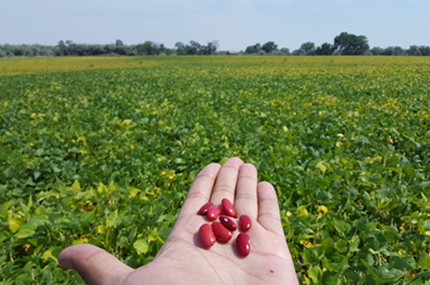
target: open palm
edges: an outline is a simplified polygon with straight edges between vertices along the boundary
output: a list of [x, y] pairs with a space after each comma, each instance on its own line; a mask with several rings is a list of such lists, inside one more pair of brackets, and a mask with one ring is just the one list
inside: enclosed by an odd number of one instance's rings
[[[87, 284], [247, 284], [298, 284], [292, 260], [285, 239], [281, 223], [276, 193], [270, 183], [264, 182], [257, 184], [257, 170], [250, 164], [245, 164], [238, 158], [231, 158], [222, 167], [218, 164], [210, 164], [201, 171], [192, 185], [174, 226], [165, 243], [151, 263], [137, 269], [132, 269], [102, 249], [91, 245], [78, 245], [70, 247], [62, 251], [58, 259], [60, 264], [64, 268], [76, 270], [83, 278]], [[196, 214], [202, 205], [209, 201], [219, 206], [223, 197], [233, 201], [238, 216], [245, 214], [251, 218], [253, 224], [248, 233], [250, 239], [251, 251], [249, 255], [243, 258], [237, 254], [235, 242], [238, 231], [233, 232], [233, 238], [226, 244], [216, 243], [209, 249], [204, 248], [199, 241], [197, 233], [201, 225], [208, 222], [205, 217]]]

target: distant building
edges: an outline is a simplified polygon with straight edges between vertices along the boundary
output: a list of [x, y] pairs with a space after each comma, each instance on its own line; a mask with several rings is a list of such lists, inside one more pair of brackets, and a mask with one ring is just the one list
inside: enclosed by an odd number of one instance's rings
[[227, 51], [227, 55], [239, 55], [239, 53], [235, 51]]

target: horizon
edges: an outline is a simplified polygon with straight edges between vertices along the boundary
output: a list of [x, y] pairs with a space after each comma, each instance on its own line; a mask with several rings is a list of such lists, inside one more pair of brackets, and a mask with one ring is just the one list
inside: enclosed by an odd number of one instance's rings
[[29, 0], [13, 1], [0, 0], [3, 8], [0, 12], [0, 44], [20, 45], [25, 44], [36, 44], [54, 46], [60, 41], [70, 40], [78, 44], [110, 44], [119, 39], [126, 45], [134, 45], [148, 41], [163, 44], [169, 48], [173, 48], [176, 42], [188, 43], [193, 40], [203, 44], [213, 40], [219, 40], [219, 51], [243, 51], [248, 46], [258, 43], [263, 44], [269, 41], [275, 42], [279, 48], [288, 48], [292, 51], [299, 48], [302, 43], [313, 42], [317, 47], [326, 42], [333, 43], [334, 37], [345, 31], [353, 34], [366, 36], [370, 47], [380, 47], [399, 46], [406, 49], [413, 45], [422, 46], [430, 46], [430, 18], [427, 14], [430, 9], [430, 1], [420, 0], [330, 0], [326, 1], [316, 0], [269, 0], [262, 4], [255, 1], [238, 1], [231, 3], [224, 1], [210, 1], [203, 3], [193, 0], [184, 0], [179, 3], [171, 0], [165, 0], [155, 3], [133, 0], [126, 0], [119, 5], [111, 0], [105, 1], [95, 0], [88, 2], [78, 0], [71, 3], [59, 3], [53, 0], [41, 0], [36, 3]]

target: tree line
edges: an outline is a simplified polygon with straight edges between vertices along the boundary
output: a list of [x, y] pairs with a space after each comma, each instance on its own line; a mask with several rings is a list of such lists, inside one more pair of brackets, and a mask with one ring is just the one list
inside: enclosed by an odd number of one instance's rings
[[[135, 45], [126, 45], [119, 39], [115, 43], [102, 45], [98, 44], [77, 44], [70, 40], [58, 42], [57, 46], [33, 45], [10, 45], [8, 44], [0, 45], [0, 57], [26, 56], [30, 57], [39, 56], [82, 56], [115, 55], [133, 56], [142, 55], [152, 56], [163, 55], [204, 55], [227, 54], [227, 51], [218, 51], [218, 41], [212, 41], [205, 45], [200, 44], [195, 41], [190, 41], [189, 45], [178, 41], [173, 48], [168, 48], [161, 44], [149, 41]], [[291, 52], [288, 48], [280, 48], [272, 41], [267, 42], [263, 45], [257, 44], [246, 47], [245, 51], [238, 52], [241, 54], [252, 55], [289, 55], [300, 56], [323, 55], [394, 55], [401, 56], [405, 55], [414, 56], [430, 56], [430, 47], [412, 45], [407, 50], [399, 46], [392, 46], [385, 48], [376, 47], [370, 48], [366, 36], [343, 32], [334, 38], [333, 43], [324, 42], [321, 46], [317, 46], [312, 42], [305, 42], [297, 49]]]
[[411, 45], [408, 50], [398, 46], [391, 46], [386, 48], [374, 47], [370, 49], [366, 36], [360, 35], [358, 36], [347, 32], [343, 32], [335, 37], [333, 43], [329, 43], [327, 42], [318, 47], [312, 42], [305, 42], [297, 49], [292, 52], [287, 48], [279, 48], [272, 40], [262, 45], [258, 43], [254, 45], [249, 46], [245, 49], [244, 54], [253, 55], [291, 55], [300, 56], [323, 55], [395, 55], [400, 56], [404, 55], [415, 56], [430, 56], [430, 46], [421, 46]]
[[126, 45], [119, 39], [115, 43], [102, 45], [98, 44], [77, 44], [70, 40], [64, 41], [60, 40], [56, 46], [48, 46], [35, 44], [33, 45], [10, 45], [8, 44], [0, 45], [0, 57], [29, 56], [27, 57], [44, 56], [86, 56], [109, 55], [118, 55], [131, 56], [146, 55], [150, 56], [163, 55], [215, 55], [219, 44], [217, 41], [212, 41], [205, 45], [200, 44], [195, 41], [190, 41], [189, 45], [181, 42], [176, 43], [174, 48], [168, 48], [161, 44], [150, 41], [135, 45]]

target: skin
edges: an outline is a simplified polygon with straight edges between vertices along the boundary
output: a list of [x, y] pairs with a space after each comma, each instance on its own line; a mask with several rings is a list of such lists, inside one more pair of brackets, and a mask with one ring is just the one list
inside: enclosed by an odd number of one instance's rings
[[[207, 166], [199, 173], [191, 187], [173, 228], [165, 243], [152, 262], [137, 269], [130, 268], [112, 255], [97, 247], [87, 244], [76, 245], [65, 249], [60, 253], [58, 260], [61, 267], [76, 270], [87, 284], [115, 284], [119, 285], [136, 284], [298, 284], [293, 262], [284, 236], [276, 193], [272, 185], [267, 182], [257, 182], [257, 171], [253, 165], [244, 163], [238, 158], [230, 158], [223, 166], [214, 163]], [[237, 254], [235, 243], [239, 231], [233, 231], [233, 238], [225, 244], [216, 243], [208, 250], [201, 245], [197, 235], [199, 227], [208, 220], [204, 217], [196, 214], [202, 205], [209, 201], [219, 206], [224, 197], [232, 201], [238, 217], [245, 213], [252, 219], [252, 228], [247, 232], [250, 237], [251, 252], [245, 259]]]

